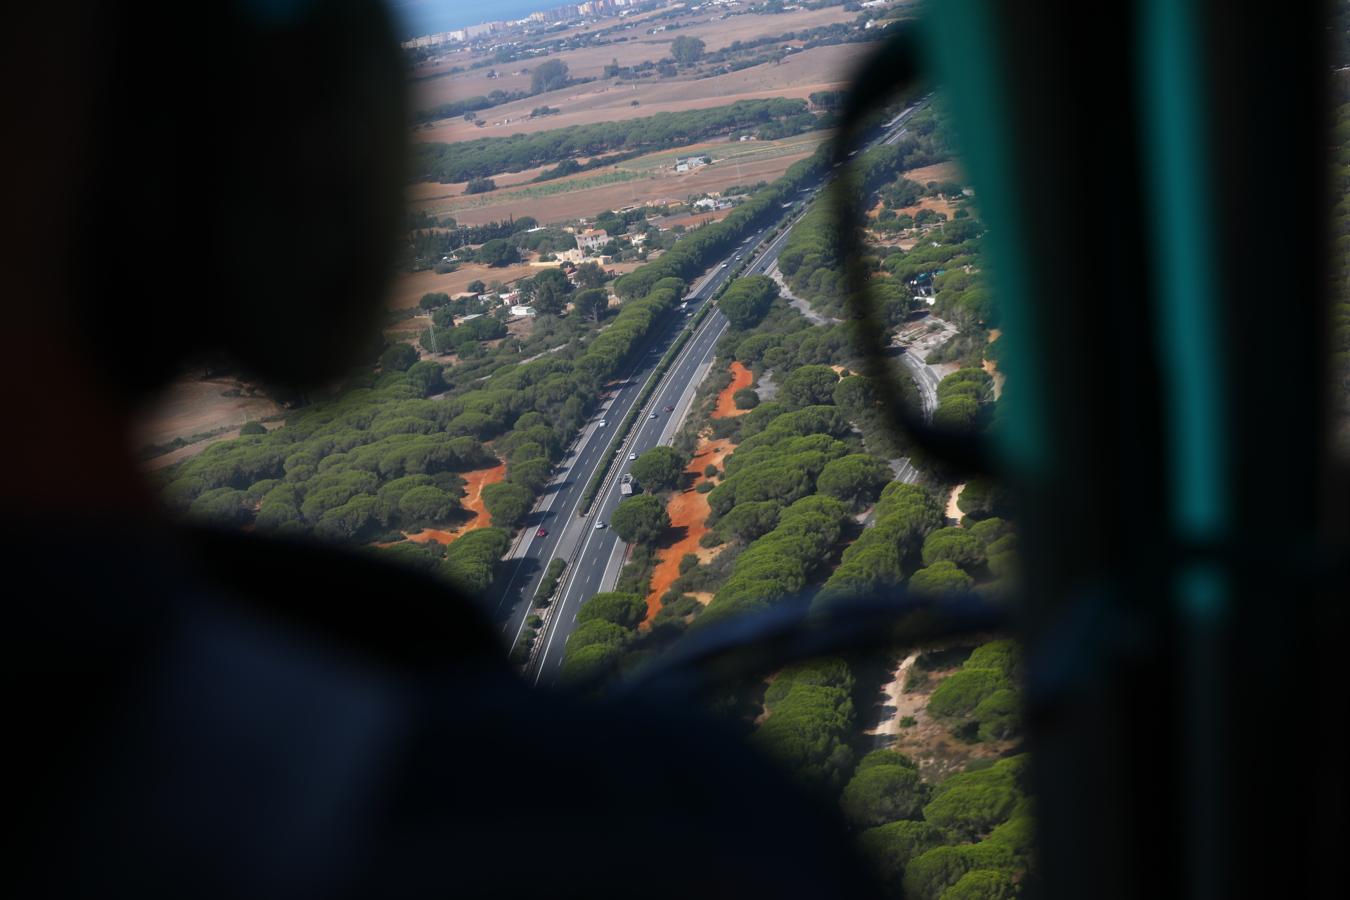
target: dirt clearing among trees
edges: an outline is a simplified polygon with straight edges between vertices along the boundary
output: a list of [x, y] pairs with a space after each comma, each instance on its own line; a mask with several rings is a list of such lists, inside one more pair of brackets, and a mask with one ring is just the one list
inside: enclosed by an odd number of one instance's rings
[[478, 279], [489, 285], [495, 280], [505, 283], [538, 273], [539, 269], [528, 265], [517, 265], [502, 267], [493, 267], [477, 264], [464, 264], [453, 272], [439, 275], [430, 270], [408, 274], [402, 274], [395, 278], [390, 287], [387, 307], [391, 309], [403, 309], [417, 306], [422, 296], [430, 292], [443, 292], [453, 297], [457, 293], [466, 292], [470, 283]]

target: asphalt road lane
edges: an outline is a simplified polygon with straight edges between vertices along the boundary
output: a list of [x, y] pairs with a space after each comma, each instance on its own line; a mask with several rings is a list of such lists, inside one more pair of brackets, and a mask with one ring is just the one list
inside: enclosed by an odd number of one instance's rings
[[[614, 434], [628, 414], [657, 363], [684, 328], [687, 318], [677, 311], [664, 331], [653, 339], [613, 394], [578, 438], [536, 512], [532, 513], [510, 561], [511, 573], [493, 611], [509, 644], [516, 643], [532, 607], [531, 601], [549, 561], [556, 557], [572, 560], [544, 631], [529, 677], [532, 684], [554, 685], [561, 667], [567, 637], [573, 631], [581, 603], [594, 594], [612, 588], [622, 564], [625, 546], [607, 525], [620, 497], [617, 475], [629, 466], [628, 456], [670, 441], [715, 353], [716, 345], [729, 324], [716, 308], [702, 322], [652, 396], [614, 464], [614, 468], [587, 517], [577, 515], [582, 495], [603, 461]], [[753, 234], [707, 274], [689, 295], [690, 312], [696, 312], [730, 276], [738, 256], [757, 251], [783, 219]], [[778, 259], [791, 227], [765, 245], [744, 274], [762, 274]], [[918, 104], [892, 120], [880, 143], [893, 144], [906, 130], [900, 126], [918, 109]], [[791, 211], [784, 220], [794, 223], [819, 193], [820, 181], [803, 190], [805, 203]], [[540, 525], [549, 530], [545, 538], [535, 536]], [[646, 411], [656, 411], [657, 418], [648, 418]]]

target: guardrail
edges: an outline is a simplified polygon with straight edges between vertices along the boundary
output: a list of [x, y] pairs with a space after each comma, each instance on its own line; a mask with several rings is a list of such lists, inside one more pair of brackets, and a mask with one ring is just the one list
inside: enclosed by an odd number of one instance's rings
[[587, 515], [607, 476], [616, 456], [620, 453], [628, 435], [646, 403], [659, 385], [660, 381], [693, 335], [693, 331], [686, 327], [681, 333], [651, 373], [637, 399], [624, 419], [604, 456], [600, 465], [583, 494], [578, 509], [578, 516]]

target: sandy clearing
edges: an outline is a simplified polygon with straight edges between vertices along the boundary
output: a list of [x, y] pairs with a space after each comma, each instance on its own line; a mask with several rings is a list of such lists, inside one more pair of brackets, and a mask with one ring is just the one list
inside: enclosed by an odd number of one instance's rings
[[[929, 715], [927, 707], [933, 691], [942, 680], [957, 671], [959, 666], [929, 671], [923, 683], [907, 691], [906, 682], [921, 654], [947, 648], [950, 644], [915, 648], [897, 666], [888, 682], [882, 688], [881, 715], [879, 724], [865, 733], [877, 736], [891, 749], [904, 753], [916, 762], [925, 781], [934, 783], [957, 771], [962, 771], [975, 758], [997, 758], [1010, 750], [1017, 742], [1003, 741], [965, 743], [956, 739], [950, 729], [952, 723], [936, 720]], [[903, 726], [899, 721], [906, 717], [912, 717], [913, 725]]]
[[945, 514], [946, 518], [959, 523], [964, 514], [961, 511], [958, 505], [959, 498], [966, 484], [962, 483], [954, 486], [948, 497], [945, 510]]
[[964, 174], [957, 163], [951, 160], [907, 170], [901, 174], [904, 178], [926, 186], [929, 181], [950, 181], [962, 184], [966, 183]]
[[430, 270], [397, 276], [390, 285], [388, 294], [387, 307], [391, 309], [402, 309], [416, 306], [425, 293], [438, 291], [452, 295], [467, 291], [468, 284], [478, 279], [488, 284], [494, 281], [508, 283], [537, 273], [540, 269], [527, 265], [517, 265], [495, 268], [477, 264], [464, 264], [453, 272], [439, 275]]
[[753, 373], [738, 361], [733, 361], [731, 365], [732, 379], [731, 383], [719, 393], [716, 409], [713, 414], [713, 418], [725, 418], [743, 415], [750, 411], [736, 408], [734, 401], [734, 395], [737, 391], [750, 386], [753, 381]]
[[[177, 438], [187, 439], [194, 435], [228, 427], [236, 430], [245, 423], [281, 414], [283, 409], [269, 398], [260, 395], [243, 396], [252, 386], [233, 378], [184, 378], [172, 384], [140, 418], [134, 430], [134, 447], [168, 443]], [[188, 457], [227, 436], [223, 435], [193, 444], [194, 451], [183, 455]], [[228, 392], [239, 392], [240, 396], [224, 396]]]
[[482, 491], [485, 486], [502, 481], [506, 474], [506, 464], [502, 462], [495, 466], [463, 473], [465, 495], [461, 502], [462, 507], [472, 514], [471, 518], [456, 528], [448, 530], [436, 529], [424, 529], [418, 532], [406, 535], [409, 540], [418, 544], [432, 541], [443, 544], [449, 544], [456, 538], [470, 531], [488, 526], [490, 519], [482, 499]]
[[904, 214], [915, 216], [920, 210], [927, 209], [944, 214], [949, 221], [959, 206], [954, 202], [943, 198], [929, 197], [924, 198], [914, 205], [896, 210], [897, 215]]
[[[699, 493], [696, 488], [699, 483], [712, 480], [703, 474], [708, 464], [722, 470], [726, 456], [737, 446], [728, 439], [712, 439], [706, 429], [700, 436], [694, 455], [685, 470], [686, 476], [682, 489], [672, 494], [666, 509], [672, 524], [659, 547], [661, 554], [653, 572], [647, 602], [648, 613], [644, 620], [644, 628], [661, 608], [663, 596], [679, 576], [679, 563], [685, 554], [694, 553], [705, 563], [717, 554], [721, 548], [703, 548], [698, 542], [707, 531], [706, 522], [710, 512], [706, 494]], [[751, 383], [754, 375], [737, 360], [731, 364], [732, 382], [719, 392], [714, 418], [738, 415], [748, 411], [736, 410], [732, 398], [735, 392]], [[704, 606], [712, 600], [712, 594], [694, 594]]]

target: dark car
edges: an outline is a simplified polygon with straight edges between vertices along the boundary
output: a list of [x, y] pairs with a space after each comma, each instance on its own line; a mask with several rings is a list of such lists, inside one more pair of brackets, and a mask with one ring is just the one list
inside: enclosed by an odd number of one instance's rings
[[666, 412], [671, 412], [673, 411], [673, 407], [669, 405], [667, 405], [663, 407], [663, 411]]

